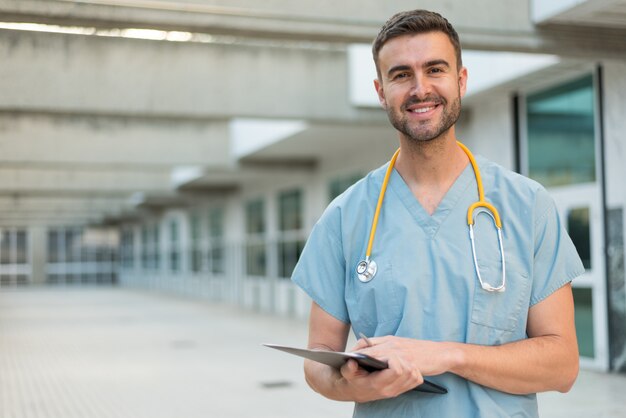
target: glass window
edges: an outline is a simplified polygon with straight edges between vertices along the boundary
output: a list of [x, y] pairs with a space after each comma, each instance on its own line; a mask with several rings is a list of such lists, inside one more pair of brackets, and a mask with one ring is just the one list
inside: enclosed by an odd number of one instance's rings
[[180, 248], [179, 231], [178, 224], [177, 220], [174, 219], [169, 222], [169, 252], [170, 270], [174, 272], [180, 271]]
[[264, 203], [262, 199], [251, 201], [246, 205], [246, 229], [247, 233], [246, 246], [246, 255], [245, 259], [246, 265], [246, 272], [248, 275], [261, 276], [266, 276], [266, 255], [265, 228], [265, 216]]
[[592, 290], [589, 288], [584, 288], [574, 287], [573, 292], [575, 307], [575, 322], [578, 342], [580, 355], [586, 357], [595, 358], [594, 341], [593, 310], [592, 295]]
[[219, 238], [223, 237], [224, 224], [224, 213], [222, 208], [214, 208], [209, 211], [209, 233], [210, 237], [215, 238]]
[[16, 263], [21, 264], [26, 264], [29, 262], [28, 257], [28, 243], [27, 234], [25, 230], [17, 230], [16, 233]]
[[95, 261], [95, 258], [93, 250], [93, 246], [83, 245], [79, 249], [80, 255], [79, 255], [81, 262], [86, 262]]
[[282, 278], [290, 278], [304, 246], [304, 241], [301, 237], [302, 219], [302, 194], [300, 190], [294, 190], [281, 193], [279, 196], [279, 225], [280, 235], [277, 246], [278, 260], [278, 275]]
[[63, 276], [59, 274], [53, 273], [48, 273], [46, 277], [46, 282], [50, 284], [57, 284], [62, 282], [63, 278]]
[[246, 274], [254, 276], [264, 276], [267, 274], [266, 265], [266, 247], [265, 243], [261, 242], [251, 242], [249, 239], [246, 245]]
[[59, 255], [60, 249], [59, 240], [60, 238], [59, 233], [56, 229], [52, 229], [48, 231], [48, 250], [47, 252], [48, 262], [53, 263], [60, 261], [60, 253]]
[[278, 245], [279, 264], [278, 265], [278, 276], [282, 278], [290, 278], [304, 247], [304, 240], [298, 239], [294, 239], [292, 240], [281, 240]]
[[329, 184], [329, 200], [331, 201], [341, 194], [348, 188], [359, 180], [363, 177], [360, 173], [347, 176], [343, 177], [332, 180]]
[[141, 228], [141, 261], [142, 269], [148, 269], [150, 265], [150, 231], [147, 225], [143, 225]]
[[590, 182], [595, 181], [595, 159], [594, 98], [593, 80], [590, 75], [574, 81], [527, 97], [528, 149], [529, 176], [548, 187]]
[[80, 232], [76, 230], [69, 228], [65, 230], [65, 262], [73, 262], [80, 261], [80, 257], [79, 252], [77, 255], [77, 249], [80, 249]]
[[202, 269], [202, 251], [201, 249], [202, 237], [201, 220], [198, 214], [192, 214], [190, 218], [190, 241], [191, 245], [190, 250], [190, 255], [191, 271], [198, 274]]
[[279, 195], [279, 227], [280, 231], [287, 231], [300, 230], [302, 226], [302, 198], [300, 190], [294, 190], [292, 191], [284, 192]]
[[0, 275], [0, 287], [6, 287], [11, 285], [12, 283], [12, 279], [10, 275]]
[[160, 268], [161, 262], [160, 228], [158, 223], [154, 223], [152, 228], [151, 261], [151, 265], [154, 270], [158, 270]]
[[265, 218], [264, 203], [262, 199], [252, 201], [248, 202], [246, 206], [246, 231], [248, 235], [261, 234], [265, 233]]
[[589, 208], [587, 207], [570, 210], [567, 217], [567, 228], [570, 236], [586, 269], [591, 269], [591, 244], [590, 229]]
[[74, 227], [62, 227], [48, 230], [48, 266], [47, 281], [53, 283], [73, 283], [88, 282], [106, 272], [106, 282], [111, 282], [115, 280], [116, 262], [119, 251], [124, 250], [123, 257], [132, 257], [131, 243], [132, 237], [131, 231], [122, 232], [118, 243], [117, 233], [110, 229]]
[[126, 230], [122, 228], [120, 236], [119, 250], [121, 258], [121, 267], [123, 268], [127, 268], [126, 259], [126, 248], [127, 244], [126, 240], [127, 240]]
[[222, 208], [212, 208], [209, 212], [209, 244], [208, 259], [211, 272], [217, 274], [225, 272], [224, 259], [224, 243], [223, 239], [224, 225], [224, 212]]
[[132, 269], [134, 265], [134, 238], [132, 229], [126, 228], [122, 230], [121, 237], [120, 247], [121, 263], [122, 267], [128, 269]]
[[141, 238], [142, 242], [141, 256], [142, 260], [142, 267], [145, 269], [154, 270], [158, 270], [160, 263], [160, 248], [159, 225], [155, 223], [142, 226]]
[[11, 231], [7, 230], [2, 230], [0, 237], [1, 242], [0, 243], [0, 264], [12, 264], [11, 255]]

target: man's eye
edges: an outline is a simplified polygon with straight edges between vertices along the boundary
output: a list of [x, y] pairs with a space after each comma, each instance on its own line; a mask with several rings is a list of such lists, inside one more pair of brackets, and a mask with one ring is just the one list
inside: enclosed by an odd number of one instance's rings
[[407, 73], [399, 73], [394, 76], [394, 79], [401, 79], [406, 78], [410, 75]]
[[435, 68], [430, 69], [430, 73], [441, 73], [444, 71], [440, 68], [435, 67]]

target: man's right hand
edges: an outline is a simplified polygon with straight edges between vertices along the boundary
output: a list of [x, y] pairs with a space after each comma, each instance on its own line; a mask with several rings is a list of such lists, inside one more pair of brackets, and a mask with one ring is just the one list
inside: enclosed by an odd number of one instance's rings
[[404, 363], [398, 358], [393, 357], [389, 359], [383, 359], [388, 362], [389, 368], [382, 370], [373, 372], [369, 372], [359, 367], [356, 361], [350, 359], [340, 370], [341, 375], [344, 380], [344, 389], [355, 402], [365, 402], [394, 397], [413, 389], [424, 382], [422, 374], [418, 370], [410, 368], [410, 365]]
[[[359, 367], [355, 360], [349, 360], [339, 371], [326, 365], [309, 360], [305, 360], [304, 369], [307, 382], [315, 391], [328, 398], [340, 401], [347, 401], [364, 402], [393, 397], [410, 390], [424, 382], [420, 369], [400, 355], [401, 351], [395, 350], [389, 350], [382, 354], [380, 359], [388, 363], [389, 368], [371, 373]], [[336, 351], [345, 351], [350, 325], [340, 321], [329, 314], [313, 302], [309, 322], [309, 348], [318, 348]]]

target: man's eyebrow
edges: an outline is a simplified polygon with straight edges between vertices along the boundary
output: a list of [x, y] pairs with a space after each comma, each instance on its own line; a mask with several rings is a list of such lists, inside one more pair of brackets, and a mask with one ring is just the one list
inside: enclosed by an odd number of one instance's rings
[[[422, 67], [427, 68], [437, 66], [444, 66], [447, 68], [451, 68], [449, 62], [443, 59], [437, 59], [425, 62]], [[388, 77], [397, 72], [407, 71], [411, 71], [411, 66], [404, 64], [400, 64], [402, 65], [397, 65], [390, 68], [387, 72]]]
[[442, 65], [448, 68], [450, 68], [450, 65], [446, 60], [442, 59], [435, 59], [437, 60], [432, 60], [427, 62], [422, 66], [425, 68]]

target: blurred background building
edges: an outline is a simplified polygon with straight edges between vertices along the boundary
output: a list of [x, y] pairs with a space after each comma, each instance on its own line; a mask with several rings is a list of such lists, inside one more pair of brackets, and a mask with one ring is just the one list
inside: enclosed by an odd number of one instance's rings
[[551, 192], [588, 271], [573, 283], [582, 366], [593, 369], [626, 371], [626, 301], [624, 263], [626, 148], [626, 0], [591, 0], [361, 1], [139, 0], [0, 0], [0, 286], [117, 284], [236, 304], [246, 309], [305, 317], [310, 300], [288, 281], [308, 233], [327, 204], [361, 176], [389, 159], [398, 141], [377, 101], [372, 82], [375, 74], [368, 46], [385, 20], [395, 12], [418, 7], [438, 11], [448, 18], [460, 33], [470, 84], [458, 130], [459, 137], [475, 152], [539, 181]]

